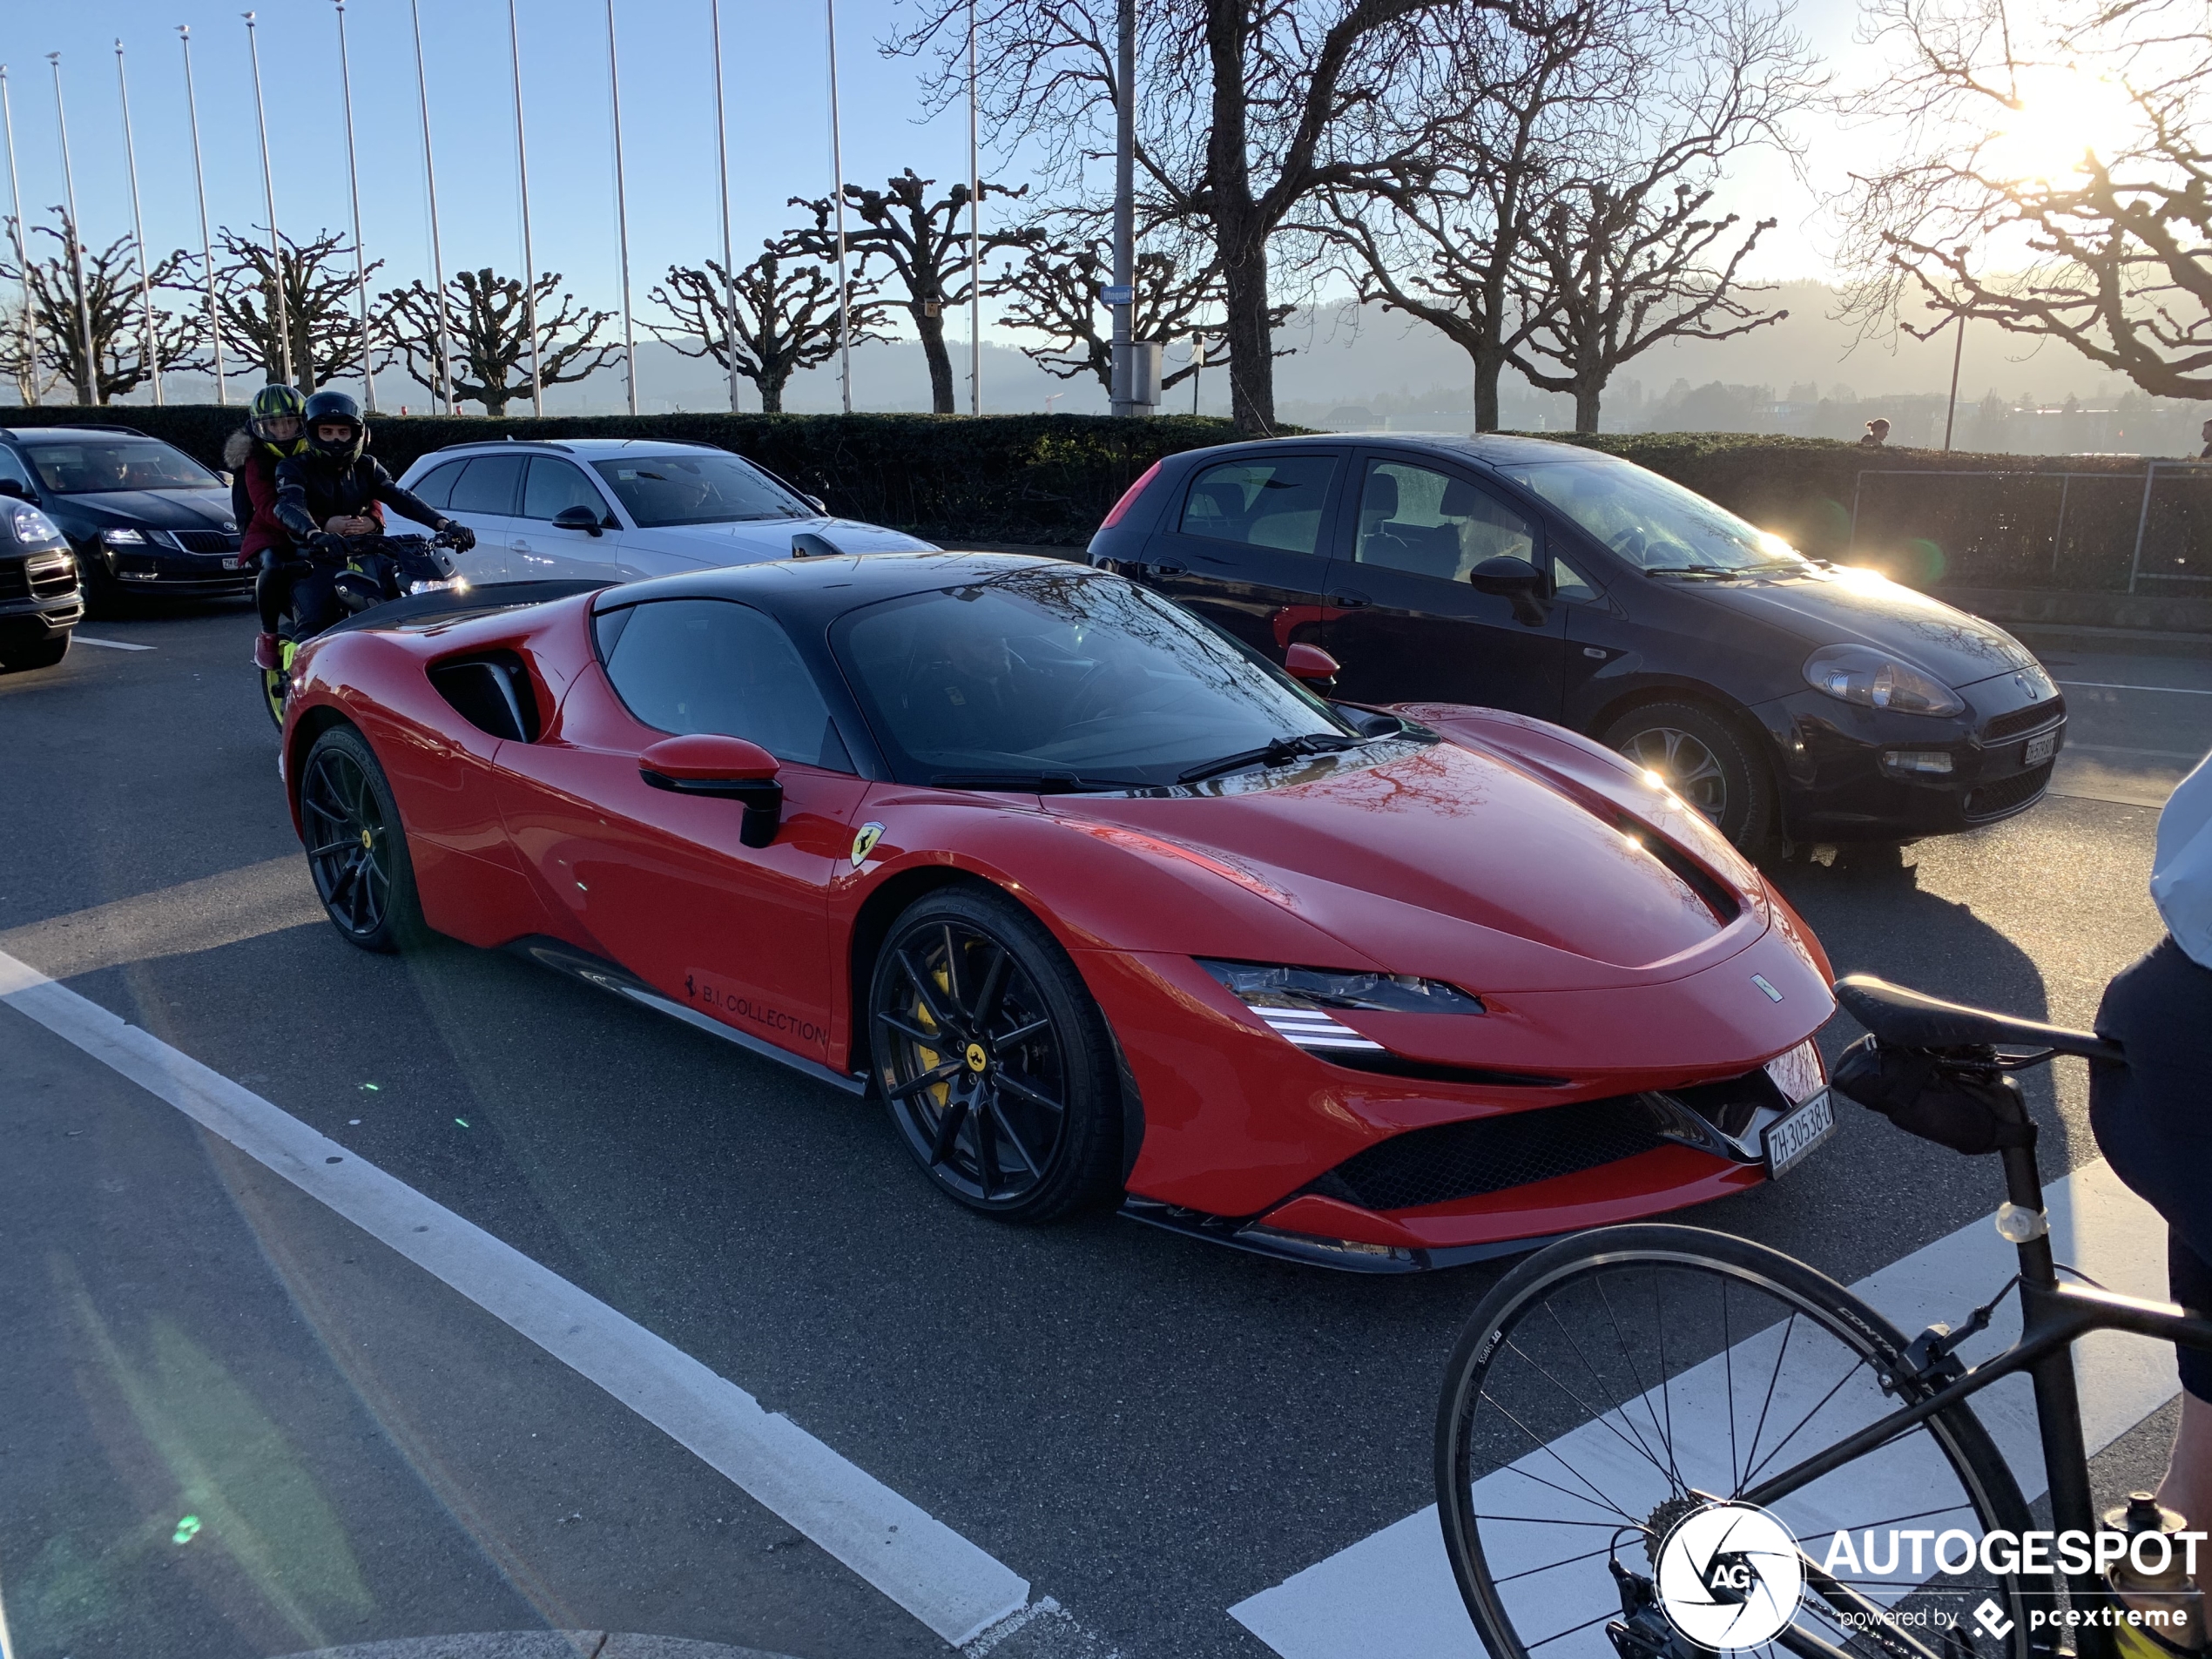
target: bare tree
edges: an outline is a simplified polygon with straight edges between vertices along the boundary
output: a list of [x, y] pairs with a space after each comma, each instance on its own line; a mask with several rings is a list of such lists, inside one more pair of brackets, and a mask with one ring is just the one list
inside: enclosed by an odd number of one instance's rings
[[[955, 412], [953, 369], [945, 342], [944, 313], [968, 302], [976, 273], [972, 267], [968, 235], [964, 222], [970, 197], [969, 185], [962, 180], [933, 201], [927, 193], [936, 181], [920, 178], [909, 168], [890, 179], [882, 192], [846, 183], [843, 187], [846, 207], [860, 222], [846, 233], [847, 254], [882, 258], [900, 280], [908, 298], [894, 303], [907, 312], [923, 346], [930, 375], [934, 413]], [[807, 208], [815, 215], [815, 226], [789, 233], [792, 245], [814, 259], [833, 262], [838, 246], [831, 200], [792, 198], [790, 205]], [[981, 256], [1028, 245], [1029, 233], [1025, 227], [987, 231], [980, 237]], [[981, 198], [1019, 199], [1028, 193], [1028, 185], [1011, 191], [986, 180], [981, 185]]]
[[[273, 384], [284, 377], [285, 351], [280, 317], [288, 325], [291, 364], [298, 389], [310, 395], [329, 378], [351, 373], [361, 356], [361, 327], [354, 307], [354, 247], [341, 234], [324, 229], [305, 242], [280, 235], [283, 306], [277, 304], [278, 264], [262, 232], [243, 235], [225, 226], [217, 237], [223, 262], [216, 271], [217, 320], [226, 341], [242, 346], [246, 358]], [[368, 273], [381, 268], [381, 260], [368, 263]]]
[[[69, 258], [74, 229], [64, 208], [55, 207], [60, 228], [42, 225], [32, 228], [60, 246], [54, 257], [30, 261], [27, 270], [0, 262], [0, 280], [22, 282], [31, 309], [35, 366], [76, 388], [78, 403], [105, 404], [152, 380], [155, 373], [193, 367], [201, 329], [198, 319], [155, 309], [152, 338], [153, 361], [148, 360], [138, 257], [130, 238], [121, 238], [98, 253], [79, 246], [78, 260]], [[148, 272], [154, 286], [168, 287], [189, 264], [184, 250], [175, 250]]]
[[[1165, 214], [1200, 230], [1219, 253], [1235, 420], [1244, 432], [1271, 432], [1274, 424], [1270, 244], [1317, 192], [1354, 197], [1382, 187], [1423, 188], [1481, 100], [1480, 81], [1467, 66], [1473, 19], [1533, 0], [1153, 0], [1139, 12], [1137, 165]], [[1003, 144], [1035, 143], [1055, 177], [1073, 178], [1089, 160], [1109, 151], [1116, 91], [1116, 0], [989, 0], [979, 18], [988, 105]], [[965, 96], [967, 0], [924, 0], [917, 25], [887, 50], [938, 55], [934, 96]]]
[[[457, 272], [447, 283], [443, 329], [450, 340], [453, 399], [481, 403], [491, 416], [504, 416], [509, 403], [530, 398], [533, 340], [522, 279], [499, 276], [489, 266]], [[578, 381], [621, 358], [624, 349], [619, 341], [600, 342], [597, 336], [615, 313], [591, 310], [559, 288], [561, 273], [542, 273], [533, 286], [537, 375], [542, 388]], [[385, 292], [374, 326], [388, 346], [383, 364], [402, 361], [409, 375], [426, 387], [437, 385], [442, 374], [441, 322], [436, 295], [418, 279], [405, 287]]]
[[1847, 264], [1858, 273], [1845, 310], [1866, 332], [1887, 332], [1907, 296], [2033, 338], [2059, 340], [2155, 395], [2212, 398], [2212, 27], [2203, 0], [2071, 0], [2015, 26], [2000, 0], [1873, 0], [1867, 32], [1892, 50], [1888, 72], [1849, 107], [1883, 129], [1872, 148], [1903, 158], [1857, 176], [1844, 201]]
[[[649, 296], [675, 319], [672, 327], [647, 321], [657, 336], [689, 357], [710, 356], [726, 371], [732, 367], [758, 388], [765, 413], [781, 413], [785, 389], [792, 374], [831, 361], [840, 348], [840, 317], [834, 270], [815, 262], [797, 263], [806, 257], [789, 239], [764, 243], [762, 253], [732, 275], [712, 259], [699, 266], [673, 266]], [[846, 301], [853, 343], [887, 339], [885, 306], [878, 300], [879, 284], [863, 268], [852, 270]]]
[[20, 300], [0, 310], [0, 374], [13, 385], [18, 402], [25, 406], [36, 406], [64, 383], [63, 374], [44, 363], [37, 348], [37, 325], [27, 306]]

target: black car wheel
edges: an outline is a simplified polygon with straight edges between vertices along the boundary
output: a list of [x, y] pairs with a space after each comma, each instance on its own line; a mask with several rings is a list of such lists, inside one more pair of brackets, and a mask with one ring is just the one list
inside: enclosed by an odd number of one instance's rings
[[877, 958], [869, 1003], [874, 1076], [903, 1141], [941, 1190], [972, 1209], [1023, 1222], [1044, 1222], [1099, 1202], [1118, 1188], [1120, 1082], [1103, 1017], [1067, 955], [1041, 924], [1014, 903], [983, 892], [955, 887], [927, 895], [900, 915]]
[[0, 671], [14, 671], [52, 667], [63, 661], [70, 648], [72, 634], [64, 632], [57, 636], [42, 637], [35, 640], [10, 641], [0, 640]]
[[313, 878], [329, 919], [348, 941], [366, 950], [390, 953], [419, 942], [426, 935], [404, 832], [388, 783], [369, 745], [356, 730], [341, 725], [318, 738], [303, 765], [300, 795], [300, 819]]
[[1770, 774], [1734, 726], [1720, 715], [1689, 703], [1662, 703], [1640, 706], [1616, 720], [1602, 734], [1600, 741], [1662, 778], [1677, 794], [1703, 813], [1737, 847], [1750, 853], [1762, 849], [1774, 830], [1775, 792]]

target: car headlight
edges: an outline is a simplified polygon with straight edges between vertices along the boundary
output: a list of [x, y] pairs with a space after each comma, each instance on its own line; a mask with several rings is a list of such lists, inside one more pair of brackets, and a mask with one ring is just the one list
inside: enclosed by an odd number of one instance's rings
[[1355, 1050], [1381, 1055], [1382, 1045], [1332, 1019], [1327, 1009], [1350, 1009], [1399, 1013], [1483, 1014], [1480, 1000], [1446, 982], [1418, 977], [1199, 959], [1199, 965], [1287, 1041], [1301, 1049], [1324, 1054]]
[[28, 547], [63, 542], [64, 538], [55, 523], [37, 508], [17, 505], [10, 515], [13, 536], [18, 543]]
[[142, 530], [130, 528], [111, 528], [100, 530], [100, 538], [103, 543], [109, 546], [138, 546], [145, 544], [147, 538]]
[[1953, 716], [1963, 712], [1966, 705], [1956, 693], [1925, 672], [1898, 658], [1868, 646], [1838, 645], [1817, 650], [1804, 664], [1804, 678], [1814, 689], [1846, 702], [1877, 708], [1930, 716]]

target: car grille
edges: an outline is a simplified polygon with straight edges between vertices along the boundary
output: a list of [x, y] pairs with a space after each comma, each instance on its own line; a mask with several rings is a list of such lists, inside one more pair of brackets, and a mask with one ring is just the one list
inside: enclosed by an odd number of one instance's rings
[[2065, 713], [2065, 702], [2062, 696], [2050, 703], [2033, 705], [1995, 717], [1983, 728], [1981, 738], [1986, 744], [1995, 743], [2047, 725], [2062, 718]]
[[217, 553], [235, 552], [241, 545], [241, 536], [217, 531], [182, 530], [167, 532], [170, 538], [182, 550], [196, 553]]
[[57, 598], [65, 597], [74, 591], [77, 583], [73, 560], [70, 555], [59, 552], [31, 556], [24, 561], [22, 569], [27, 583], [29, 596], [35, 598]]
[[1995, 817], [2034, 799], [2045, 790], [2054, 770], [2054, 763], [2049, 762], [2008, 779], [1974, 789], [1967, 794], [1962, 812], [1969, 820]]
[[1306, 1190], [1374, 1211], [1394, 1211], [1455, 1201], [1596, 1168], [1673, 1144], [1658, 1135], [1652, 1115], [1635, 1095], [1505, 1114], [1407, 1131], [1366, 1149], [1312, 1183]]

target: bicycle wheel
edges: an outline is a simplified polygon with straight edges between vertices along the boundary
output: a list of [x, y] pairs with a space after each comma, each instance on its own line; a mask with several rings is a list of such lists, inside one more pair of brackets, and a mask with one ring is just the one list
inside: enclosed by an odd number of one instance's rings
[[[1440, 1406], [1436, 1453], [1440, 1514], [1459, 1588], [1492, 1659], [1618, 1659], [1707, 1649], [1781, 1649], [1806, 1659], [1842, 1651], [1876, 1659], [1973, 1653], [2028, 1659], [2029, 1606], [2047, 1602], [2048, 1581], [1982, 1570], [1938, 1575], [1932, 1555], [1942, 1534], [2020, 1533], [2033, 1524], [2017, 1485], [1980, 1422], [1963, 1406], [1946, 1411], [1770, 1505], [1796, 1543], [1784, 1571], [1767, 1573], [1772, 1616], [1689, 1614], [1677, 1593], [1687, 1586], [1718, 1605], [1746, 1607], [1743, 1577], [1722, 1584], [1716, 1538], [1679, 1553], [1662, 1547], [1696, 1513], [1743, 1494], [1928, 1391], [1911, 1379], [1905, 1338], [1853, 1293], [1801, 1263], [1748, 1240], [1685, 1227], [1630, 1224], [1579, 1235], [1532, 1256], [1498, 1283], [1477, 1308], [1453, 1354]], [[1851, 1534], [1851, 1557], [1832, 1553], [1838, 1531]], [[1946, 1540], [1946, 1565], [1958, 1561], [1964, 1547]]]

